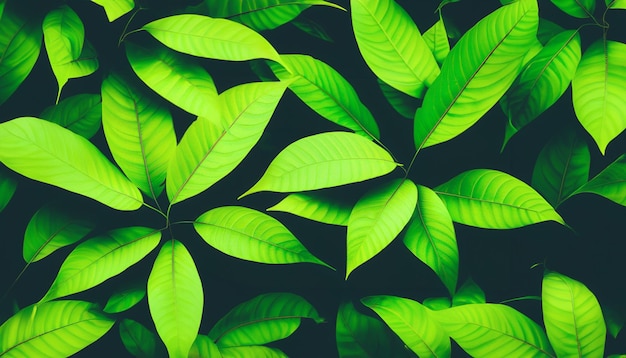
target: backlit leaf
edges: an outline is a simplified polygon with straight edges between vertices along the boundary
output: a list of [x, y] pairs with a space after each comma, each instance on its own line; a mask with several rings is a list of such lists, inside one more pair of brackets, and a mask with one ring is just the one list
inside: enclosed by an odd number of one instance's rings
[[423, 34], [423, 38], [427, 45], [431, 51], [437, 63], [442, 64], [450, 51], [450, 46], [445, 26], [442, 18], [441, 18]]
[[486, 299], [484, 291], [477, 285], [470, 276], [465, 282], [458, 290], [454, 295], [452, 301], [452, 306], [459, 306], [469, 304], [486, 303]]
[[130, 319], [123, 319], [119, 325], [119, 331], [121, 340], [125, 348], [135, 357], [145, 358], [160, 357], [164, 356], [164, 352], [160, 352], [160, 345], [155, 334], [140, 323]]
[[626, 10], [626, 0], [605, 0], [605, 1], [607, 8], [612, 9], [622, 9]]
[[104, 312], [109, 313], [119, 313], [127, 310], [133, 307], [145, 297], [146, 293], [144, 286], [137, 285], [136, 286], [125, 289], [117, 292], [112, 295], [108, 300], [103, 310]]
[[329, 195], [324, 195], [317, 193], [295, 193], [287, 196], [282, 201], [267, 209], [267, 211], [279, 211], [286, 212], [312, 220], [328, 224], [346, 226], [353, 206]]
[[100, 128], [102, 115], [102, 102], [100, 94], [79, 94], [67, 98], [61, 101], [57, 104], [44, 109], [40, 115], [41, 118], [58, 124], [88, 139], [92, 138]]
[[592, 17], [595, 9], [596, 0], [550, 0], [555, 5], [561, 10], [571, 16], [579, 18], [583, 18]]
[[220, 353], [222, 358], [247, 358], [251, 357], [266, 358], [286, 358], [288, 357], [285, 353], [278, 349], [264, 346], [241, 346], [239, 347], [228, 347], [220, 348]]
[[626, 206], [626, 153], [618, 158], [587, 183], [575, 192], [575, 194], [582, 193], [593, 193], [604, 197], [620, 205]]
[[188, 358], [223, 358], [217, 346], [208, 336], [199, 334], [196, 338], [193, 344], [189, 353]]
[[90, 0], [93, 2], [103, 7], [108, 19], [110, 23], [115, 20], [129, 12], [135, 7], [134, 0]]
[[548, 43], [550, 39], [551, 39], [558, 34], [563, 32], [566, 30], [559, 25], [549, 20], [540, 17], [539, 21], [537, 37], [541, 44], [544, 45]]
[[0, 168], [0, 212], [7, 206], [14, 194], [16, 190], [17, 186], [17, 181], [5, 168]]

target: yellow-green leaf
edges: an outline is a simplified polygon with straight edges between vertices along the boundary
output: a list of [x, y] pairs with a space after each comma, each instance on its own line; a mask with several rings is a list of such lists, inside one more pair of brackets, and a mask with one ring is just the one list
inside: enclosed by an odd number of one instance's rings
[[40, 115], [41, 118], [58, 124], [88, 139], [94, 136], [100, 128], [102, 115], [101, 96], [98, 94], [79, 94], [67, 98], [61, 101], [57, 104], [44, 109]]
[[604, 197], [620, 205], [626, 206], [626, 155], [624, 153], [587, 183], [573, 193], [575, 194], [582, 193], [593, 193]]
[[267, 209], [267, 211], [278, 211], [287, 212], [312, 220], [328, 224], [346, 226], [353, 206], [335, 197], [328, 195], [323, 195], [319, 193], [295, 193], [289, 195], [275, 205]]
[[108, 19], [110, 23], [115, 20], [129, 12], [135, 7], [134, 0], [90, 0], [93, 2], [103, 7]]

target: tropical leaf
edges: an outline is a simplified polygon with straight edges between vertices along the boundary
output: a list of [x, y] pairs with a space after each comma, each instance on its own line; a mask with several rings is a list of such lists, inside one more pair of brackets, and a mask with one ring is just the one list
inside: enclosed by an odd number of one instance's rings
[[605, 319], [607, 332], [612, 338], [617, 339], [617, 337], [624, 327], [626, 322], [626, 318], [622, 312], [615, 307], [611, 305], [604, 305], [600, 308], [602, 308], [603, 315]]
[[417, 99], [397, 90], [379, 79], [376, 79], [378, 83], [383, 95], [387, 101], [397, 113], [404, 117], [408, 119], [413, 119], [415, 115], [416, 109], [420, 106], [421, 102]]
[[79, 94], [67, 98], [55, 105], [48, 107], [40, 114], [40, 118], [56, 123], [65, 128], [88, 139], [92, 138], [100, 128], [102, 115], [102, 102], [100, 94]]
[[187, 357], [191, 347], [197, 336], [202, 315], [204, 300], [203, 288], [193, 259], [183, 244], [175, 239], [171, 239], [163, 245], [156, 259], [148, 280], [147, 289], [149, 309], [157, 331], [166, 346], [170, 357]]
[[416, 186], [410, 179], [397, 179], [368, 191], [358, 200], [351, 212], [348, 223], [347, 232], [347, 253], [346, 280], [354, 269], [366, 262], [379, 253], [395, 239], [409, 221], [416, 207], [418, 191]]
[[362, 299], [363, 304], [370, 308], [380, 316], [385, 322], [402, 340], [414, 353], [421, 357], [450, 357], [451, 352], [451, 348], [449, 336], [445, 332], [436, 320], [432, 319], [428, 308], [415, 301], [404, 298], [389, 296], [371, 296]]
[[544, 277], [542, 285], [542, 307], [544, 322], [549, 340], [558, 356], [595, 357], [603, 357], [606, 334], [606, 327], [601, 308], [595, 296], [586, 286], [575, 280], [555, 272], [549, 272]]
[[6, 4], [6, 0], [0, 0], [0, 21], [2, 18], [2, 14], [3, 16], [5, 6]]
[[608, 9], [622, 9], [626, 10], [626, 0], [605, 0], [606, 5]]
[[285, 353], [280, 350], [276, 348], [267, 347], [263, 346], [241, 346], [239, 347], [230, 347], [220, 348], [220, 353], [222, 358], [246, 358], [250, 357], [261, 358], [286, 358], [288, 357]]
[[113, 294], [108, 300], [103, 310], [104, 312], [109, 313], [118, 313], [123, 312], [133, 307], [145, 297], [146, 291], [143, 285], [137, 285], [132, 287], [119, 291]]
[[217, 322], [209, 332], [208, 336], [220, 347], [230, 347], [260, 345], [276, 341], [288, 337], [299, 327], [302, 318], [309, 318], [320, 324], [323, 320], [311, 304], [300, 296], [290, 293], [271, 293], [260, 295], [235, 307]]
[[289, 195], [275, 205], [267, 209], [267, 211], [279, 211], [286, 212], [312, 220], [328, 224], [346, 226], [352, 209], [353, 205], [349, 204], [330, 195], [325, 195], [318, 193], [295, 193]]
[[359, 50], [366, 63], [376, 76], [392, 87], [414, 97], [420, 98], [426, 89], [431, 86], [440, 71], [434, 57], [409, 14], [393, 0], [351, 0], [350, 4], [353, 30]]
[[66, 357], [70, 356], [96, 341], [108, 331], [114, 325], [114, 320], [101, 313], [95, 304], [87, 302], [64, 300], [32, 305], [19, 311], [0, 326], [0, 356], [13, 357], [40, 357], [43, 352], [50, 357]]
[[565, 29], [559, 25], [549, 20], [540, 17], [539, 20], [538, 30], [537, 37], [540, 43], [543, 45], [547, 44], [553, 37], [565, 31]]
[[92, 2], [97, 4], [103, 7], [108, 18], [109, 22], [111, 22], [119, 18], [129, 12], [135, 7], [134, 0], [91, 0]]
[[189, 353], [188, 358], [223, 358], [220, 352], [218, 347], [208, 336], [204, 335], [198, 335], [195, 340], [193, 344]]
[[392, 171], [397, 165], [391, 156], [386, 150], [357, 134], [344, 132], [327, 132], [303, 138], [289, 145], [274, 158], [261, 178], [257, 183], [240, 197], [262, 191], [289, 192], [313, 190], [363, 181], [384, 175]]
[[551, 0], [551, 2], [564, 12], [569, 15], [578, 18], [592, 18], [595, 10], [595, 0]]
[[575, 194], [582, 193], [593, 193], [604, 197], [620, 205], [626, 206], [626, 154], [623, 154], [587, 183], [573, 193]]
[[443, 282], [449, 293], [453, 295], [456, 288], [458, 275], [459, 255], [453, 223], [445, 205], [435, 192], [428, 188], [421, 185], [417, 187], [418, 201], [403, 239], [405, 246], [419, 259], [431, 268]]
[[331, 43], [335, 41], [333, 39], [331, 36], [322, 25], [310, 19], [300, 16], [290, 22], [293, 26], [309, 35]]
[[449, 308], [453, 305], [449, 297], [432, 297], [430, 298], [426, 298], [422, 303], [424, 306], [432, 310], [440, 310]]
[[275, 75], [282, 80], [286, 80], [295, 76], [295, 80], [288, 87], [306, 104], [321, 116], [335, 123], [352, 130], [365, 137], [378, 139], [380, 135], [377, 123], [370, 112], [360, 100], [354, 88], [333, 68], [321, 61], [306, 55], [281, 55], [281, 60], [284, 67], [276, 63], [268, 63]]
[[143, 199], [138, 189], [114, 166], [106, 158], [95, 146], [86, 139], [56, 124], [33, 117], [21, 117], [0, 124], [0, 161], [11, 169], [28, 178], [56, 186], [75, 193], [89, 197], [117, 210], [136, 210], [143, 204]]
[[249, 208], [234, 206], [217, 207], [203, 214], [194, 222], [194, 227], [199, 234], [209, 245], [226, 254], [241, 259], [256, 262], [271, 264], [282, 264], [306, 262], [329, 266], [311, 254], [290, 231], [275, 219], [268, 215]]
[[423, 34], [423, 38], [433, 55], [438, 64], [442, 64], [448, 55], [450, 51], [450, 46], [444, 22], [442, 17], [440, 16], [439, 20], [432, 26]]
[[173, 204], [194, 196], [205, 190], [230, 173], [244, 159], [260, 138], [285, 90], [288, 83], [278, 82], [262, 82], [258, 83], [248, 83], [234, 87], [221, 94], [219, 98], [222, 108], [221, 121], [199, 118], [189, 127], [184, 135], [168, 168], [166, 188], [169, 201]]
[[463, 132], [479, 120], [502, 96], [517, 76], [523, 64], [523, 60], [530, 46], [536, 39], [538, 20], [537, 0], [521, 0], [499, 8], [487, 16], [466, 32], [450, 52], [442, 67], [440, 75], [425, 95], [422, 107], [418, 109], [415, 116], [414, 137], [416, 148], [420, 149], [450, 140]]
[[434, 189], [444, 202], [452, 218], [456, 222], [476, 227], [500, 229], [515, 228], [550, 220], [563, 224], [563, 220], [548, 202], [532, 188], [518, 179], [506, 173], [488, 169], [473, 169], [465, 172], [453, 178], [447, 182]]
[[14, 194], [16, 190], [17, 186], [17, 180], [10, 175], [4, 168], [0, 168], [0, 212], [7, 206]]
[[121, 340], [125, 348], [135, 357], [144, 358], [163, 357], [162, 347], [159, 343], [155, 334], [140, 323], [130, 319], [123, 319], [119, 325], [119, 332]]
[[164, 188], [164, 184], [169, 163], [176, 149], [176, 136], [171, 115], [167, 108], [124, 80], [120, 75], [112, 74], [105, 78], [102, 84], [102, 120], [105, 137], [114, 159], [130, 180], [145, 193], [156, 200]]
[[626, 96], [626, 44], [619, 42], [600, 39], [593, 43], [584, 53], [572, 82], [572, 88], [573, 104], [578, 120], [594, 139], [603, 155], [608, 144], [626, 128], [626, 119], [623, 115], [626, 111], [626, 104], [623, 100]]
[[486, 299], [484, 291], [477, 285], [470, 276], [454, 295], [452, 299], [452, 306], [459, 306], [469, 304], [479, 304], [486, 303]]
[[105, 234], [86, 241], [77, 246], [68, 256], [63, 263], [56, 278], [47, 292], [40, 302], [44, 302], [89, 289], [122, 272], [150, 253], [158, 244], [161, 238], [160, 231], [144, 227], [130, 227], [113, 230]]

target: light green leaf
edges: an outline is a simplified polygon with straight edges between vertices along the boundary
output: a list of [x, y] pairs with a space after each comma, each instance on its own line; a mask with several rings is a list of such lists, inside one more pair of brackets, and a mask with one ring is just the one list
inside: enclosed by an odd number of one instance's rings
[[242, 346], [238, 347], [230, 347], [220, 348], [221, 358], [247, 358], [251, 357], [260, 358], [286, 358], [288, 357], [285, 353], [280, 350], [276, 348], [267, 347], [263, 346]]
[[17, 181], [7, 170], [0, 166], [0, 213], [7, 206], [14, 194], [16, 190], [17, 186]]
[[587, 183], [577, 190], [574, 194], [583, 193], [593, 193], [604, 197], [620, 205], [626, 206], [626, 154], [623, 154]]
[[541, 44], [544, 45], [548, 43], [550, 39], [551, 39], [558, 34], [563, 32], [566, 30], [559, 25], [549, 20], [540, 17], [539, 21], [537, 37]]
[[366, 63], [376, 76], [394, 88], [419, 99], [424, 92], [433, 82], [440, 72], [434, 57], [409, 14], [393, 0], [351, 0], [350, 4], [353, 29], [358, 47]]
[[432, 26], [423, 34], [423, 38], [429, 48], [438, 64], [442, 64], [448, 55], [450, 51], [450, 46], [444, 22], [441, 16], [438, 21]]
[[550, 0], [555, 5], [561, 10], [571, 16], [578, 18], [585, 18], [592, 17], [595, 9], [596, 0]]
[[207, 335], [216, 342], [219, 347], [230, 347], [260, 345], [276, 341], [288, 337], [299, 327], [302, 318], [309, 318], [320, 324], [324, 321], [310, 303], [300, 296], [290, 293], [271, 293], [260, 295], [235, 307], [217, 322]]
[[577, 118], [594, 139], [603, 155], [608, 144], [626, 128], [626, 119], [623, 115], [626, 111], [626, 102], [622, 99], [626, 98], [626, 44], [619, 42], [599, 39], [586, 49], [572, 82], [572, 99]]
[[103, 7], [108, 19], [110, 23], [115, 20], [129, 12], [135, 7], [134, 0], [90, 0], [93, 2]]
[[590, 152], [585, 140], [579, 136], [572, 128], [561, 131], [559, 131], [555, 137], [551, 139], [541, 151], [534, 168], [532, 178], [532, 186], [538, 190], [552, 206], [557, 207], [579, 188], [587, 183], [589, 177], [590, 161]]
[[198, 335], [195, 340], [191, 348], [189, 353], [188, 358], [221, 358], [223, 357], [220, 352], [218, 347], [208, 336], [204, 335]]
[[376, 79], [378, 83], [383, 95], [387, 101], [397, 113], [404, 117], [408, 119], [413, 119], [415, 115], [416, 110], [422, 103], [417, 99], [397, 90], [379, 79]]
[[0, 124], [0, 161], [11, 169], [28, 178], [56, 186], [75, 193], [89, 197], [118, 210], [136, 210], [143, 204], [143, 199], [138, 189], [114, 166], [106, 158], [95, 146], [86, 139], [56, 124], [41, 119], [30, 117], [21, 117]]
[[262, 82], [258, 83], [248, 83], [234, 87], [221, 94], [219, 98], [222, 109], [221, 120], [211, 120], [204, 118], [199, 118], [189, 127], [184, 135], [168, 168], [166, 186], [171, 205], [194, 196], [205, 190], [230, 173], [244, 159], [260, 138], [285, 90], [288, 83], [280, 82]]
[[607, 8], [612, 9], [622, 9], [626, 10], [626, 0], [605, 0], [605, 1]]
[[187, 357], [191, 347], [197, 336], [203, 311], [204, 297], [202, 284], [194, 261], [188, 251], [183, 244], [175, 239], [171, 239], [163, 245], [156, 259], [147, 283], [148, 304], [157, 332], [165, 344], [170, 357]]
[[119, 313], [127, 310], [133, 307], [145, 297], [146, 293], [145, 288], [141, 285], [136, 285], [136, 286], [125, 289], [117, 292], [112, 295], [108, 300], [103, 310], [104, 312], [109, 313]]
[[249, 208], [234, 206], [217, 207], [202, 214], [194, 223], [194, 228], [207, 243], [216, 249], [228, 255], [241, 259], [256, 262], [271, 264], [282, 264], [306, 262], [329, 266], [311, 254], [290, 231], [277, 220], [268, 215]]
[[485, 293], [474, 281], [470, 276], [466, 281], [453, 296], [452, 301], [452, 306], [459, 306], [469, 304], [486, 303]]
[[445, 205], [435, 192], [429, 188], [419, 185], [418, 190], [418, 201], [403, 240], [406, 247], [419, 259], [434, 271], [444, 284], [452, 296], [456, 288], [458, 275], [459, 255], [453, 223]]
[[547, 334], [558, 356], [583, 357], [603, 357], [606, 334], [606, 327], [600, 306], [595, 296], [586, 286], [575, 280], [555, 272], [549, 272], [544, 277], [542, 285], [542, 311]]
[[96, 341], [108, 331], [115, 321], [100, 312], [95, 304], [87, 302], [65, 300], [33, 305], [26, 307], [10, 318], [0, 326], [0, 356], [13, 357], [40, 357], [43, 352], [50, 357], [66, 357], [70, 356]]
[[344, 132], [327, 132], [303, 138], [289, 145], [276, 156], [258, 182], [239, 198], [259, 191], [290, 192], [313, 190], [363, 181], [384, 175], [392, 171], [397, 165], [391, 156], [386, 150], [357, 134]]
[[280, 58], [278, 54], [268, 41], [259, 34], [246, 26], [230, 20], [215, 18], [192, 14], [184, 14], [162, 18], [144, 25], [142, 29], [147, 31], [158, 40], [171, 49], [195, 56], [230, 61], [242, 61], [260, 58], [273, 60], [280, 63]]
[[149, 87], [159, 95], [185, 111], [200, 117], [210, 118], [219, 117], [219, 108], [217, 91], [212, 78], [206, 70], [195, 62], [191, 61], [182, 55], [163, 47], [148, 49], [126, 41], [126, 55], [131, 66], [139, 78]]
[[437, 311], [431, 311], [433, 317], [437, 319], [443, 327], [461, 348], [469, 355], [476, 357], [494, 358], [509, 357], [554, 357], [554, 353], [542, 328], [536, 323], [511, 307], [499, 304], [470, 304]]
[[426, 298], [422, 303], [424, 306], [432, 310], [440, 310], [450, 308], [452, 304], [450, 298], [448, 297], [432, 297], [430, 298]]
[[478, 121], [500, 98], [516, 78], [523, 64], [524, 57], [536, 38], [538, 22], [537, 0], [521, 0], [499, 8], [487, 16], [466, 32], [450, 52], [442, 67], [440, 75], [425, 95], [422, 107], [418, 109], [415, 116], [414, 137], [416, 148], [419, 149], [447, 141], [459, 135]]
[[100, 94], [79, 94], [67, 98], [63, 100], [56, 105], [48, 107], [42, 111], [40, 117], [70, 130], [88, 139], [92, 138], [100, 128], [102, 115], [102, 102]]
[[328, 224], [346, 226], [352, 209], [353, 205], [349, 204], [330, 195], [326, 195], [318, 193], [295, 193], [289, 195], [275, 205], [267, 209], [267, 211], [279, 211], [286, 212], [312, 220]]
[[347, 230], [347, 262], [345, 279], [347, 279], [351, 272], [359, 266], [368, 261], [387, 247], [403, 229], [410, 219], [416, 206], [418, 193], [416, 185], [409, 179], [397, 179], [368, 191], [360, 198], [352, 210], [349, 218]]
[[548, 202], [532, 188], [520, 180], [506, 173], [488, 169], [473, 169], [460, 174], [434, 189], [446, 205], [453, 221], [467, 225], [483, 228], [503, 229], [520, 227], [540, 222], [552, 220], [564, 224], [563, 220]]
[[40, 208], [29, 221], [24, 234], [23, 257], [28, 264], [42, 259], [49, 255], [58, 249], [72, 244], [84, 238], [95, 227], [92, 223], [84, 219], [83, 215], [79, 215], [75, 212], [71, 212], [58, 205], [52, 205], [48, 204]]
[[146, 358], [160, 357], [164, 356], [161, 346], [159, 345], [155, 334], [140, 323], [130, 319], [123, 319], [119, 325], [119, 331], [121, 340], [126, 349], [135, 357]]
[[325, 63], [307, 55], [281, 55], [281, 60], [284, 67], [276, 63], [268, 63], [275, 75], [282, 80], [286, 80], [295, 76], [295, 80], [288, 87], [306, 104], [321, 116], [335, 123], [350, 129], [363, 136], [378, 139], [380, 135], [377, 123], [368, 109], [360, 100], [352, 85], [334, 69]]
[[363, 304], [370, 308], [380, 316], [385, 322], [402, 340], [414, 353], [421, 357], [450, 357], [451, 351], [450, 339], [446, 332], [441, 327], [438, 322], [431, 318], [431, 314], [429, 309], [417, 302], [409, 299], [391, 296], [371, 296], [362, 299]]
[[144, 227], [131, 227], [113, 230], [107, 233], [84, 242], [76, 247], [68, 256], [63, 263], [58, 274], [47, 293], [39, 302], [45, 302], [50, 300], [86, 290], [95, 286], [114, 276], [118, 275], [150, 253], [158, 244], [161, 238], [160, 231]]
[[176, 149], [176, 136], [171, 115], [167, 108], [153, 99], [141, 90], [129, 84], [120, 75], [112, 74], [105, 78], [102, 84], [102, 120], [104, 133], [113, 157], [129, 179], [145, 193], [156, 200], [164, 188], [164, 184], [169, 163]]

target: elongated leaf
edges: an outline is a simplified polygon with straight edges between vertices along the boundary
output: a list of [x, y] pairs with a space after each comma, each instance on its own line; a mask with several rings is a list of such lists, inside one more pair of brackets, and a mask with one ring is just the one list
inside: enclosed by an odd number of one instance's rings
[[391, 172], [397, 165], [389, 153], [379, 146], [357, 134], [342, 132], [327, 132], [303, 138], [289, 145], [274, 158], [266, 171], [257, 183], [240, 197], [253, 193], [263, 191], [288, 192], [312, 190], [331, 187], [368, 180]]
[[571, 16], [579, 18], [583, 18], [592, 17], [595, 9], [596, 0], [550, 0], [555, 5], [561, 10]]
[[161, 233], [152, 229], [143, 227], [130, 227], [111, 231], [104, 235], [93, 238], [77, 246], [66, 259], [62, 265], [57, 276], [46, 294], [40, 301], [43, 302], [89, 289], [122, 272], [139, 261], [153, 250], [159, 244]]
[[452, 306], [459, 306], [469, 304], [486, 303], [485, 293], [474, 281], [470, 276], [454, 295], [452, 301]]
[[203, 118], [196, 120], [188, 129], [177, 148], [175, 156], [170, 162], [167, 174], [167, 194], [172, 204], [179, 202], [196, 195], [205, 190], [227, 175], [244, 159], [260, 138], [285, 90], [288, 83], [278, 82], [263, 82], [261, 83], [249, 83], [233, 87], [220, 95], [222, 110], [221, 121], [214, 121]]
[[7, 206], [14, 194], [16, 190], [17, 186], [17, 180], [10, 175], [4, 168], [0, 168], [0, 213]]
[[431, 318], [428, 308], [415, 301], [404, 298], [389, 296], [371, 296], [362, 299], [363, 304], [370, 308], [380, 316], [385, 322], [402, 340], [414, 353], [421, 357], [450, 357], [451, 352], [450, 339], [438, 322]]
[[204, 335], [198, 335], [195, 340], [192, 346], [188, 356], [190, 358], [223, 358], [223, 356], [220, 352], [217, 346], [208, 336]]
[[226, 206], [213, 209], [201, 215], [194, 223], [194, 228], [207, 243], [216, 249], [228, 255], [245, 260], [270, 264], [282, 264], [306, 262], [329, 266], [311, 254], [288, 229], [275, 219], [268, 215], [248, 208], [235, 206]]
[[280, 350], [276, 348], [267, 347], [263, 346], [242, 346], [238, 347], [230, 347], [220, 348], [221, 358], [246, 358], [250, 357], [267, 358], [286, 358], [288, 357], [285, 353]]
[[271, 211], [281, 211], [286, 212], [312, 220], [328, 224], [339, 225], [346, 226], [353, 206], [328, 195], [322, 195], [318, 193], [295, 193], [289, 195], [280, 202], [266, 210]]
[[123, 319], [119, 325], [119, 332], [121, 340], [126, 349], [135, 357], [147, 358], [158, 357], [162, 357], [165, 355], [158, 349], [162, 347], [158, 343], [156, 335], [140, 323], [130, 319]]
[[377, 123], [370, 112], [360, 100], [354, 88], [333, 68], [321, 61], [306, 55], [281, 55], [282, 64], [287, 68], [275, 63], [268, 63], [278, 78], [284, 81], [296, 75], [296, 80], [289, 85], [290, 89], [307, 105], [323, 117], [333, 122], [350, 129], [366, 137], [379, 139], [380, 135]]
[[423, 38], [433, 55], [438, 64], [442, 64], [448, 55], [450, 51], [450, 46], [444, 22], [441, 16], [438, 21], [430, 28], [423, 34]]
[[414, 138], [416, 149], [420, 149], [450, 140], [463, 132], [477, 122], [502, 96], [517, 76], [523, 64], [523, 60], [530, 46], [536, 39], [538, 20], [537, 0], [520, 0], [500, 8], [484, 18], [466, 32], [450, 52], [442, 67], [440, 75], [426, 94], [421, 108], [417, 110], [415, 117]]
[[367, 192], [355, 205], [350, 215], [347, 231], [347, 255], [346, 280], [354, 269], [366, 262], [379, 253], [395, 239], [409, 221], [416, 206], [418, 193], [416, 185], [410, 179], [397, 179]]
[[378, 83], [384, 96], [387, 101], [397, 113], [404, 117], [408, 119], [413, 119], [415, 115], [416, 110], [422, 104], [419, 100], [395, 89], [384, 82], [378, 78]]
[[544, 18], [540, 18], [539, 23], [537, 37], [540, 43], [543, 45], [547, 44], [553, 37], [565, 31], [565, 29], [559, 25], [551, 21]]
[[476, 227], [500, 229], [515, 228], [550, 220], [563, 224], [563, 220], [548, 202], [532, 188], [518, 179], [506, 173], [487, 169], [475, 169], [463, 173], [434, 189], [444, 202], [453, 220], [460, 223]]
[[409, 14], [393, 0], [351, 0], [350, 4], [353, 29], [360, 52], [370, 69], [382, 80], [394, 88], [414, 97], [420, 98], [426, 89], [431, 86], [440, 71], [434, 57]]
[[593, 193], [604, 197], [620, 205], [626, 206], [626, 153], [618, 158], [587, 183], [575, 192], [575, 194], [582, 193]]
[[406, 247], [419, 259], [431, 268], [445, 285], [452, 296], [456, 288], [458, 275], [459, 255], [453, 223], [445, 205], [435, 192], [425, 186], [418, 186], [417, 204], [403, 240]]
[[74, 132], [88, 139], [92, 138], [99, 129], [101, 124], [102, 113], [101, 96], [98, 94], [79, 94], [67, 98], [63, 100], [56, 105], [46, 108], [40, 115], [41, 118], [57, 124]]
[[575, 280], [555, 272], [549, 272], [544, 277], [542, 285], [542, 310], [547, 334], [558, 356], [585, 357], [603, 357], [604, 347], [606, 335], [606, 327], [600, 306], [595, 296], [586, 286]]
[[289, 293], [270, 293], [260, 295], [235, 307], [215, 324], [208, 334], [220, 347], [228, 347], [260, 345], [283, 339], [291, 335], [299, 326], [302, 318], [309, 318], [319, 323], [324, 321], [310, 303], [300, 296]]
[[135, 7], [134, 0], [90, 0], [93, 2], [103, 7], [108, 19], [110, 23], [115, 20], [129, 12]]
[[81, 301], [55, 301], [26, 307], [10, 318], [0, 326], [0, 356], [13, 357], [39, 357], [43, 352], [50, 357], [66, 357], [70, 356], [96, 341], [108, 331], [113, 325], [115, 321], [103, 314], [98, 310], [95, 304]]
[[111, 296], [104, 307], [103, 311], [107, 313], [119, 313], [127, 310], [133, 307], [145, 297], [146, 292], [144, 287], [138, 285], [115, 293]]
[[148, 280], [147, 288], [149, 308], [157, 331], [166, 346], [170, 357], [187, 357], [191, 347], [198, 333], [203, 310], [204, 296], [202, 284], [193, 259], [183, 244], [177, 240], [173, 239], [164, 244], [156, 259]]
[[626, 0], [605, 0], [605, 1], [607, 8], [612, 9], [622, 9], [626, 10]]
[[102, 117], [103, 127], [107, 142], [113, 156], [128, 178], [144, 192], [156, 200], [164, 188], [167, 168], [176, 148], [176, 136], [171, 115], [166, 108], [135, 87], [126, 82], [121, 76], [113, 74], [104, 79], [102, 86]]
[[26, 177], [62, 188], [91, 198], [118, 210], [134, 210], [139, 208], [143, 202], [140, 191], [113, 166], [99, 150], [86, 139], [56, 124], [33, 117], [21, 117], [0, 124], [0, 161], [13, 170]]
[[574, 108], [579, 121], [594, 139], [603, 155], [608, 144], [626, 128], [626, 119], [623, 115], [626, 110], [626, 104], [623, 100], [626, 96], [626, 44], [614, 41], [600, 39], [595, 42], [585, 51], [572, 82], [572, 92]]

